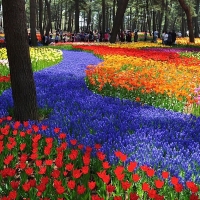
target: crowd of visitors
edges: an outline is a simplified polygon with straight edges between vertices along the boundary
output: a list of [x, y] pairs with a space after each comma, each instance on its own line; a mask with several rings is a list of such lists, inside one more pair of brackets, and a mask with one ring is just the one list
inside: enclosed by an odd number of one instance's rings
[[[53, 43], [64, 42], [62, 43], [69, 42], [108, 42], [110, 41], [111, 33], [108, 31], [106, 31], [103, 35], [102, 31], [97, 31], [97, 30], [86, 32], [82, 31], [78, 33], [74, 32], [74, 33], [67, 32], [65, 33], [61, 30], [57, 30], [54, 35], [52, 33], [48, 34], [45, 34], [42, 39], [42, 41], [43, 45], [47, 45]], [[133, 32], [131, 31], [121, 31], [117, 36], [116, 41], [127, 42], [132, 42], [133, 38], [135, 43], [136, 42], [138, 41], [138, 32], [137, 30]]]
[[177, 35], [175, 31], [174, 30], [172, 31], [168, 31], [170, 32], [164, 31], [163, 32], [161, 38], [162, 36], [162, 44], [169, 45], [177, 44], [176, 43], [176, 39]]
[[[78, 33], [74, 32], [74, 33], [69, 32], [65, 32], [61, 30], [58, 29], [54, 34], [52, 33], [47, 34], [46, 32], [42, 38], [42, 45], [47, 45], [56, 43], [61, 42], [65, 43], [68, 42], [108, 42], [110, 41], [111, 33], [107, 30], [103, 35], [102, 31], [95, 30], [86, 32], [82, 31]], [[164, 30], [162, 34], [159, 34], [159, 32], [155, 30], [152, 34], [152, 42], [157, 42], [158, 38], [162, 39], [162, 43], [166, 45], [169, 45], [176, 44], [176, 39], [177, 35], [175, 31], [168, 31], [170, 32], [165, 31]], [[139, 31], [137, 29], [133, 31], [128, 30], [126, 31], [121, 30], [117, 36], [116, 41], [119, 42], [130, 42], [135, 41], [133, 42], [138, 42], [138, 33]], [[148, 40], [148, 35], [151, 35], [146, 31], [145, 30], [143, 40], [146, 41]], [[31, 37], [29, 32], [28, 39], [29, 44], [31, 47]], [[141, 36], [140, 39], [141, 41]]]
[[[172, 45], [176, 44], [177, 33], [173, 30], [174, 31], [170, 31], [166, 32], [168, 31], [163, 31], [161, 35], [160, 35], [158, 31], [154, 31], [153, 33], [153, 37], [152, 42], [155, 42], [156, 43], [158, 38], [160, 37], [161, 41], [162, 39], [162, 44], [167, 45]], [[144, 37], [146, 37], [145, 35]]]

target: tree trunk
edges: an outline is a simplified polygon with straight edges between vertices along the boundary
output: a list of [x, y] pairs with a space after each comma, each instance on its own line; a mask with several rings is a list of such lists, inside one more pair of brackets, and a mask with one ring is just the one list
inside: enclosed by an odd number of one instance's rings
[[31, 36], [31, 46], [37, 46], [37, 42], [36, 31], [36, 0], [30, 0], [30, 20]]
[[90, 31], [91, 21], [91, 16], [92, 12], [90, 7], [89, 10], [87, 14], [87, 31]]
[[39, 26], [41, 38], [42, 38], [44, 34], [43, 23], [43, 0], [39, 0]]
[[65, 5], [65, 18], [64, 27], [64, 31], [68, 30], [67, 29], [67, 25], [68, 11], [68, 2], [66, 0]]
[[105, 5], [105, 0], [102, 0], [102, 35], [104, 39], [105, 29], [105, 8], [106, 10]]
[[186, 4], [185, 0], [178, 0], [186, 15], [187, 19], [187, 24], [189, 32], [189, 40], [192, 44], [193, 43], [195, 42], [193, 30], [192, 16], [191, 11], [189, 5]]
[[68, 25], [67, 31], [70, 32], [72, 32], [72, 19], [73, 21], [72, 16], [72, 12], [70, 8], [69, 11], [67, 12], [69, 12]]
[[185, 37], [186, 35], [186, 26], [185, 17], [184, 19], [185, 14], [182, 8], [181, 7], [182, 10], [181, 15], [182, 13], [181, 18], [181, 27], [182, 37]]
[[36, 30], [39, 30], [39, 0], [36, 0]]
[[150, 36], [152, 35], [151, 25], [151, 21], [149, 7], [149, 0], [146, 0], [146, 4], [147, 18], [147, 23]]
[[63, 3], [61, 0], [60, 7], [60, 17], [59, 15], [60, 19], [59, 17], [59, 22], [61, 30], [63, 30], [63, 22], [62, 24], [63, 18], [63, 13], [62, 15], [63, 11]]
[[3, 10], [4, 28], [6, 43], [7, 52], [9, 63], [11, 81], [12, 95], [14, 103], [14, 119], [19, 121], [34, 120], [38, 120], [37, 104], [36, 95], [36, 91], [31, 64], [30, 53], [29, 49], [26, 25], [25, 4], [24, 0], [13, 1], [3, 0], [2, 2], [3, 6]]
[[80, 14], [79, 5], [79, 0], [75, 0], [75, 30], [77, 34], [79, 31], [79, 12]]
[[199, 36], [199, 31], [198, 18], [199, 20], [198, 16], [199, 12], [200, 0], [197, 0], [195, 8], [196, 12], [196, 17], [194, 18], [195, 32], [195, 37], [198, 38]]
[[114, 22], [115, 16], [115, 12], [116, 0], [113, 0], [113, 9], [112, 14], [113, 24]]
[[45, 1], [45, 2], [47, 9], [48, 21], [46, 29], [46, 34], [49, 35], [49, 33], [52, 27], [51, 22], [51, 7], [50, 9], [51, 0], [50, 1], [46, 0]]
[[102, 22], [102, 14], [98, 12], [98, 29], [100, 33], [102, 29], [102, 24], [101, 26]]
[[115, 43], [117, 34], [118, 34], [121, 24], [122, 23], [118, 23], [123, 21], [122, 20], [124, 16], [124, 14], [126, 10], [129, 0], [119, 0], [119, 2], [115, 18], [112, 30], [112, 32], [110, 40], [111, 43]]
[[109, 27], [109, 7], [106, 3], [106, 15], [105, 15], [107, 20], [105, 21], [106, 25], [105, 24], [106, 28], [106, 31], [108, 31]]
[[152, 16], [153, 18], [153, 34], [155, 30], [156, 32], [156, 11], [153, 10]]

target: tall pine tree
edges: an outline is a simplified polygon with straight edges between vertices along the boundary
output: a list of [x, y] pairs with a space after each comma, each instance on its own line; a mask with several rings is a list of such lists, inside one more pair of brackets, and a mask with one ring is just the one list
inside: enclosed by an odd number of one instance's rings
[[31, 119], [32, 120], [37, 120], [38, 118], [37, 102], [36, 95], [36, 90], [31, 63], [29, 47], [28, 42], [28, 35], [26, 25], [25, 4], [25, 0], [2, 0], [3, 10], [4, 28], [6, 44], [8, 60], [9, 60], [9, 64], [11, 81], [12, 95], [14, 103], [14, 116], [15, 120], [23, 121]]

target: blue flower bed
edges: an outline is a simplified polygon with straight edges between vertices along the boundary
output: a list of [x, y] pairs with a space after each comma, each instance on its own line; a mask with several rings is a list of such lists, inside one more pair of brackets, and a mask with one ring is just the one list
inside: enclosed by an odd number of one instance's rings
[[[107, 159], [113, 163], [116, 162], [114, 154], [114, 150], [120, 150], [129, 156], [129, 160], [138, 161], [140, 165], [146, 164], [154, 168], [159, 176], [162, 170], [166, 170], [170, 171], [172, 176], [180, 177], [183, 184], [188, 180], [193, 180], [200, 185], [200, 119], [193, 116], [148, 106], [143, 106], [138, 103], [127, 100], [122, 100], [110, 97], [103, 97], [90, 91], [87, 87], [84, 80], [85, 76], [85, 69], [87, 65], [100, 63], [102, 61], [90, 53], [85, 52], [67, 51], [63, 51], [64, 58], [62, 62], [54, 66], [35, 73], [35, 78], [37, 90], [38, 105], [42, 108], [46, 107], [54, 109], [48, 119], [43, 120], [39, 125], [46, 124], [50, 128], [42, 133], [51, 136], [55, 136], [52, 130], [56, 127], [60, 127], [62, 131], [68, 133], [68, 139], [73, 138], [77, 139], [80, 143], [92, 146], [96, 143], [102, 144], [102, 149], [107, 155]], [[0, 97], [0, 117], [8, 115], [7, 109], [13, 105], [11, 94], [11, 90], [6, 90]]]

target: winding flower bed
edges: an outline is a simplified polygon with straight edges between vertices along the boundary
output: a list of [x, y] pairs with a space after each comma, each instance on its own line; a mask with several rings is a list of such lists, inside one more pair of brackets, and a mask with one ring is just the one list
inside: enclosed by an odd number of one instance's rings
[[[2, 196], [12, 196], [21, 194], [26, 199], [33, 197], [37, 199], [44, 198], [52, 199], [52, 194], [54, 199], [69, 199], [75, 197], [85, 198], [100, 199], [141, 199], [149, 198], [158, 199], [181, 199], [198, 199], [199, 194], [200, 174], [200, 122], [198, 117], [155, 107], [125, 99], [103, 96], [89, 90], [84, 80], [86, 67], [102, 64], [102, 60], [87, 52], [63, 51], [63, 61], [55, 66], [38, 71], [34, 75], [36, 83], [39, 108], [51, 108], [52, 112], [47, 119], [37, 123], [31, 121], [21, 124], [12, 122], [11, 118], [3, 117], [9, 115], [8, 109], [13, 106], [11, 90], [4, 91], [0, 98], [1, 136], [2, 161], [3, 165], [0, 170], [5, 176], [4, 184], [7, 184], [6, 193], [1, 192]], [[87, 165], [83, 159], [84, 154], [92, 162]], [[75, 165], [71, 172], [68, 167], [70, 163]], [[3, 168], [12, 168], [15, 167], [15, 171], [4, 170]], [[150, 62], [155, 63], [160, 61], [156, 59]], [[121, 54], [120, 60], [126, 61]], [[42, 174], [38, 174], [39, 170], [44, 170]], [[28, 154], [23, 159], [22, 154]], [[122, 71], [128, 70], [125, 66]], [[33, 140], [30, 134], [37, 139]], [[192, 59], [187, 63], [193, 63]], [[19, 176], [13, 176], [12, 172]], [[28, 146], [24, 143], [31, 144]]]
[[89, 86], [93, 90], [105, 95], [110, 95], [140, 101], [141, 103], [174, 110], [174, 111], [189, 112], [199, 116], [199, 95], [198, 90], [200, 83], [200, 67], [199, 69], [200, 61], [200, 57], [198, 53], [187, 53], [185, 49], [174, 49], [170, 52], [168, 47], [165, 51], [158, 49], [160, 48], [146, 49], [132, 49], [124, 47], [123, 48], [117, 47], [118, 48], [104, 46], [74, 45], [74, 48], [93, 51], [97, 55], [103, 56], [104, 62], [96, 66], [88, 66], [86, 73]]
[[[30, 52], [31, 60], [33, 71], [38, 71], [42, 69], [53, 65], [61, 61], [62, 59], [62, 51], [54, 49], [44, 48], [30, 48]], [[0, 94], [6, 89], [10, 87], [9, 64], [7, 57], [7, 52], [6, 48], [1, 48], [0, 51]]]

